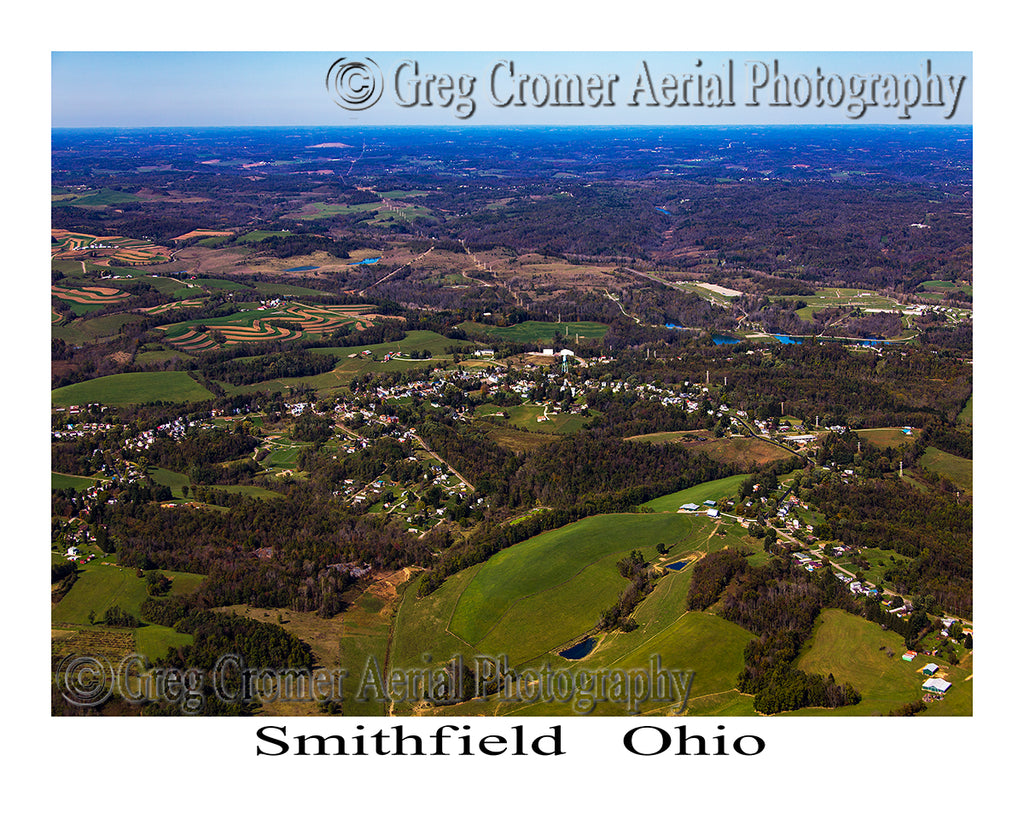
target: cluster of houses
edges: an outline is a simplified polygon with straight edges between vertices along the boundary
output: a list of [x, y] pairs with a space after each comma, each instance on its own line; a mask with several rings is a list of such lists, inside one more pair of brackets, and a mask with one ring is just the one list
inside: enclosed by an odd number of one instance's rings
[[[148, 449], [154, 442], [158, 436], [165, 435], [175, 440], [181, 440], [191, 428], [209, 429], [214, 427], [200, 420], [187, 420], [181, 416], [154, 428], [142, 431], [133, 439], [126, 442], [125, 447], [131, 450], [142, 451]], [[212, 410], [209, 414], [210, 419], [224, 414], [219, 410]]]
[[84, 554], [74, 545], [68, 547], [65, 556], [67, 560], [80, 564], [87, 564], [97, 557], [94, 553]]
[[801, 567], [810, 572], [824, 568], [824, 562], [817, 558], [805, 554], [801, 552], [792, 553], [792, 558], [801, 565]]
[[[720, 512], [717, 506], [717, 502], [713, 500], [705, 500], [702, 505], [708, 508], [703, 512], [709, 517], [716, 518], [720, 516]], [[703, 510], [700, 505], [693, 503], [687, 503], [680, 506], [677, 511], [683, 513], [696, 513]]]
[[[929, 694], [942, 696], [953, 686], [949, 681], [941, 677], [935, 676], [940, 669], [936, 663], [930, 662], [921, 669], [921, 673], [927, 678], [923, 684], [922, 689]], [[911, 662], [916, 658], [917, 653], [913, 651], [907, 651], [902, 657], [903, 661]]]

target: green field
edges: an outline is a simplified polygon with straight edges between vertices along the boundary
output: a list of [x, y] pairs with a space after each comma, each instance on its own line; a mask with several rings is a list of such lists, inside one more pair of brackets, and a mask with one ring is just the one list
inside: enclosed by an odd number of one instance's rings
[[[171, 488], [173, 497], [178, 500], [187, 500], [191, 496], [185, 496], [181, 487], [189, 486], [190, 482], [187, 476], [162, 468], [149, 468], [148, 473], [156, 483]], [[280, 493], [259, 486], [239, 485], [212, 485], [208, 488], [216, 490], [245, 495], [262, 499], [278, 498], [283, 497]], [[270, 458], [264, 461], [265, 465]]]
[[136, 353], [135, 363], [143, 366], [156, 363], [162, 363], [176, 359], [186, 361], [192, 357], [191, 355], [182, 351], [162, 349], [163, 350], [152, 350]]
[[396, 190], [392, 191], [378, 192], [377, 195], [384, 199], [399, 199], [411, 197], [420, 197], [429, 195], [430, 191], [418, 190]]
[[458, 326], [468, 332], [484, 334], [496, 338], [526, 343], [535, 342], [551, 342], [557, 333], [564, 336], [569, 344], [573, 343], [576, 333], [582, 338], [602, 338], [608, 330], [608, 325], [595, 322], [553, 322], [527, 321], [512, 326], [500, 327], [472, 322], [465, 322]]
[[973, 394], [968, 400], [962, 411], [961, 411], [957, 417], [957, 421], [962, 424], [973, 425]]
[[287, 214], [285, 218], [304, 220], [318, 220], [340, 215], [360, 214], [377, 212], [376, 216], [370, 220], [370, 224], [378, 224], [395, 220], [409, 220], [420, 217], [430, 217], [432, 212], [427, 208], [416, 205], [405, 205], [394, 210], [388, 210], [382, 201], [350, 205], [334, 204], [319, 202], [310, 203], [314, 212], [303, 211]]
[[262, 241], [264, 239], [276, 236], [283, 236], [290, 235], [289, 231], [260, 230], [258, 229], [249, 232], [237, 238], [237, 243], [254, 243]]
[[973, 489], [973, 460], [964, 458], [947, 453], [929, 445], [918, 461], [920, 466], [935, 472], [947, 478], [958, 487], [969, 492]]
[[196, 244], [203, 247], [214, 248], [224, 245], [231, 241], [232, 237], [228, 236], [208, 236], [208, 237], [198, 240]]
[[838, 565], [852, 573], [862, 572], [866, 581], [878, 587], [885, 586], [884, 578], [885, 570], [891, 566], [905, 566], [913, 562], [911, 558], [901, 555], [894, 551], [875, 548], [861, 548], [859, 554], [869, 565], [869, 569], [863, 569], [852, 563], [845, 554], [839, 558], [832, 558]]
[[647, 502], [643, 505], [657, 512], [676, 512], [680, 506], [689, 503], [702, 504], [704, 500], [712, 500], [719, 501], [736, 495], [740, 486], [751, 475], [747, 474], [742, 474], [700, 484]]
[[155, 664], [164, 657], [170, 649], [192, 644], [193, 640], [193, 635], [180, 632], [171, 627], [156, 625], [148, 625], [135, 629], [136, 652]]
[[[459, 572], [428, 597], [417, 599], [413, 588], [403, 598], [395, 624], [392, 654], [394, 667], [421, 666], [424, 652], [441, 659], [460, 653], [465, 656], [506, 654], [514, 666], [533, 669], [549, 663], [554, 669], [645, 669], [656, 654], [664, 667], [695, 671], [687, 713], [706, 715], [753, 715], [752, 698], [735, 690], [736, 679], [743, 665], [743, 649], [754, 635], [735, 625], [706, 612], [686, 612], [686, 598], [693, 566], [665, 573], [632, 615], [639, 627], [632, 631], [598, 634], [599, 643], [584, 660], [569, 661], [553, 653], [591, 631], [600, 615], [627, 583], [618, 574], [614, 563], [634, 548], [640, 548], [648, 559], [657, 557], [653, 546], [660, 541], [670, 546], [669, 554], [654, 563], [660, 567], [685, 555], [746, 546], [738, 527], [723, 527], [708, 519], [671, 514], [647, 515], [601, 515], [543, 534], [498, 553], [487, 562]], [[480, 714], [546, 716], [571, 714], [570, 706], [560, 703], [510, 703], [474, 701], [430, 709], [426, 713], [449, 716]], [[593, 709], [595, 715], [624, 715], [621, 703], [603, 703]], [[640, 709], [642, 713], [672, 713], [676, 704], [653, 703]]]
[[[825, 609], [820, 616], [811, 637], [805, 645], [796, 665], [802, 670], [825, 675], [832, 674], [837, 682], [851, 684], [863, 696], [860, 704], [833, 709], [809, 708], [790, 713], [798, 715], [884, 715], [904, 704], [920, 699], [923, 693], [921, 687], [926, 678], [919, 671], [924, 665], [935, 658], [920, 655], [911, 662], [902, 661], [901, 656], [905, 649], [904, 642], [898, 635], [862, 618], [841, 610]], [[945, 660], [938, 662], [940, 670], [953, 685], [942, 702], [929, 705], [924, 715], [969, 715], [972, 711], [971, 660], [958, 666], [949, 666]]]
[[950, 281], [936, 280], [930, 280], [922, 282], [918, 289], [922, 291], [930, 291], [945, 294], [955, 291], [959, 291], [969, 296], [973, 296], [973, 286], [966, 283], [959, 283]]
[[[753, 634], [708, 612], [687, 612], [686, 599], [694, 563], [677, 572], [663, 568], [682, 557], [694, 558], [723, 548], [753, 549], [741, 526], [698, 516], [674, 514], [683, 493], [675, 493], [665, 504], [666, 514], [602, 514], [539, 535], [501, 551], [485, 562], [453, 575], [433, 593], [418, 600], [414, 583], [402, 598], [393, 629], [391, 667], [422, 667], [424, 653], [438, 659], [456, 655], [506, 655], [513, 667], [535, 669], [549, 663], [554, 669], [645, 668], [656, 654], [664, 666], [695, 671], [687, 713], [693, 715], [753, 715], [752, 697], [736, 691], [736, 679], [743, 666], [743, 651]], [[628, 583], [617, 571], [616, 562], [638, 548], [661, 574], [653, 589], [631, 615], [639, 627], [629, 632], [594, 633], [597, 621]], [[428, 708], [426, 714], [450, 716], [480, 714], [547, 716], [572, 713], [567, 704], [472, 700], [455, 706]], [[738, 476], [690, 488], [687, 492], [701, 500], [734, 490], [746, 476]], [[599, 642], [584, 660], [568, 661], [555, 653], [587, 634], [595, 635]], [[622, 715], [621, 704], [605, 703], [592, 710], [596, 715]], [[670, 714], [675, 704], [653, 703], [641, 713]], [[661, 558], [654, 547], [666, 543], [669, 553]], [[412, 713], [408, 705], [399, 705], [398, 714]], [[752, 563], [764, 556], [754, 552]]]
[[896, 449], [904, 447], [914, 440], [920, 434], [920, 429], [912, 429], [912, 435], [906, 435], [901, 428], [888, 428], [862, 429], [853, 430], [858, 436], [879, 449], [892, 448]]
[[462, 571], [447, 579], [443, 585], [428, 596], [421, 598], [416, 597], [417, 581], [410, 584], [402, 599], [394, 621], [391, 649], [392, 666], [397, 667], [422, 667], [424, 654], [429, 653], [434, 657], [446, 659], [460, 652], [470, 657], [475, 651], [474, 647], [449, 630], [448, 624], [463, 592], [484, 565], [478, 564]]
[[104, 188], [99, 190], [70, 194], [52, 194], [53, 205], [59, 207], [68, 206], [101, 207], [138, 201], [140, 197], [127, 193]]
[[214, 397], [207, 389], [196, 382], [185, 372], [175, 371], [157, 372], [126, 373], [102, 377], [56, 389], [51, 392], [51, 404], [55, 406], [81, 405], [94, 402], [117, 406], [158, 401], [179, 402], [204, 400]]
[[[451, 355], [443, 351], [448, 347], [463, 348], [474, 346], [469, 342], [452, 340], [430, 330], [414, 330], [407, 333], [403, 340], [356, 347], [326, 347], [310, 348], [310, 352], [320, 352], [337, 356], [339, 360], [334, 369], [321, 375], [283, 379], [251, 385], [236, 386], [224, 384], [225, 392], [230, 395], [248, 392], [269, 385], [280, 387], [302, 386], [325, 391], [336, 390], [347, 386], [353, 376], [371, 372], [399, 372], [422, 367], [434, 367], [451, 361]], [[383, 358], [386, 353], [401, 353], [406, 354], [427, 352], [431, 356], [427, 359], [400, 357], [384, 362]], [[368, 350], [370, 354], [364, 357], [363, 352]]]
[[[147, 597], [145, 578], [137, 577], [135, 569], [111, 564], [103, 565], [104, 558], [97, 559], [81, 567], [81, 575], [61, 601], [52, 610], [51, 621], [86, 625], [91, 611], [99, 623], [108, 608], [115, 606], [143, 621], [139, 608]], [[172, 578], [171, 595], [186, 594], [195, 590], [203, 579], [203, 575], [166, 571], [165, 575]]]
[[796, 311], [799, 317], [807, 321], [812, 320], [814, 312], [831, 307], [856, 307], [889, 310], [895, 309], [898, 304], [895, 300], [877, 293], [860, 289], [844, 288], [830, 288], [817, 291], [814, 296], [799, 296], [800, 300], [805, 301], [806, 306]]
[[516, 407], [500, 407], [490, 404], [479, 405], [475, 412], [478, 417], [485, 418], [501, 411], [507, 416], [507, 423], [528, 432], [543, 432], [561, 434], [570, 434], [581, 430], [588, 419], [579, 414], [561, 413], [542, 405], [526, 404]]
[[325, 291], [289, 284], [281, 284], [266, 282], [254, 282], [252, 286], [261, 294], [285, 296], [289, 297], [294, 296], [321, 296], [325, 295]]
[[212, 278], [196, 278], [189, 283], [212, 290], [239, 291], [251, 290], [253, 288], [248, 284], [224, 279]]
[[628, 583], [617, 571], [615, 563], [634, 549], [642, 549], [649, 560], [655, 556], [654, 544], [686, 542], [688, 549], [705, 548], [712, 527], [707, 522], [680, 515], [640, 515], [620, 514], [596, 516], [537, 536], [498, 553], [483, 565], [459, 600], [448, 627], [455, 636], [490, 654], [506, 653], [516, 663], [535, 658], [572, 641], [595, 626], [602, 611], [610, 606]]
[[[77, 319], [66, 325], [52, 327], [51, 332], [52, 337], [61, 339], [68, 343], [75, 344], [94, 341], [103, 338], [116, 336], [127, 323], [140, 320], [140, 316], [135, 313], [119, 313], [121, 314], [106, 315], [93, 319]], [[99, 308], [83, 305], [77, 305], [89, 307], [89, 312]]]
[[690, 442], [702, 438], [708, 438], [712, 434], [705, 430], [681, 430], [679, 431], [671, 431], [650, 433], [632, 436], [625, 439], [625, 440], [656, 444]]
[[[392, 615], [391, 604], [374, 595], [364, 592], [343, 614], [343, 633], [338, 642], [341, 667], [361, 672], [371, 659], [376, 661], [382, 670], [386, 660]], [[374, 701], [358, 702], [358, 680], [354, 673], [352, 679], [346, 679], [344, 711], [345, 716], [384, 716], [384, 704]]]
[[51, 472], [51, 489], [73, 489], [77, 491], [87, 489], [95, 484], [95, 480], [87, 477], [71, 475], [55, 472]]

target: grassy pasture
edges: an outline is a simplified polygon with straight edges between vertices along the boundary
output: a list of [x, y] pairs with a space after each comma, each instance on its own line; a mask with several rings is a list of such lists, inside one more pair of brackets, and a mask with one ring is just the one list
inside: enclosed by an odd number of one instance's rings
[[846, 569], [853, 574], [862, 571], [866, 580], [876, 586], [880, 587], [884, 585], [884, 573], [889, 564], [900, 565], [904, 566], [913, 562], [911, 558], [901, 555], [894, 551], [874, 548], [865, 548], [860, 550], [860, 556], [868, 563], [870, 568], [863, 570], [848, 560], [845, 555], [839, 559], [833, 558], [838, 565]]
[[[189, 486], [190, 482], [187, 476], [162, 468], [151, 468], [147, 471], [155, 483], [171, 488], [173, 498], [180, 500], [189, 500], [182, 491], [182, 487]], [[281, 494], [263, 487], [244, 485], [210, 485], [211, 489], [263, 499], [280, 498]]]
[[581, 430], [588, 419], [578, 414], [553, 412], [550, 408], [546, 409], [543, 405], [527, 404], [516, 407], [499, 407], [495, 405], [485, 404], [477, 408], [476, 415], [483, 417], [502, 410], [508, 417], [508, 423], [527, 432], [542, 433], [570, 434]]
[[318, 290], [296, 285], [271, 283], [267, 282], [254, 282], [252, 286], [261, 294], [273, 296], [320, 296], [325, 295], [325, 291]]
[[86, 207], [102, 207], [130, 202], [140, 201], [138, 196], [123, 192], [105, 188], [97, 190], [81, 192], [51, 194], [52, 204], [59, 207], [67, 206]]
[[95, 479], [82, 476], [71, 475], [55, 472], [51, 472], [51, 489], [72, 489], [79, 491], [89, 488], [95, 484]]
[[877, 428], [875, 429], [862, 429], [854, 430], [857, 435], [874, 446], [883, 449], [890, 447], [896, 449], [901, 448], [913, 441], [916, 436], [920, 433], [920, 429], [912, 429], [912, 435], [903, 434], [903, 428]]
[[706, 454], [714, 460], [733, 465], [742, 468], [748, 468], [752, 465], [760, 466], [791, 457], [792, 453], [762, 439], [754, 438], [735, 437], [718, 439], [712, 438], [706, 441], [694, 443], [689, 448]]
[[[468, 342], [449, 339], [433, 331], [427, 330], [413, 330], [406, 333], [405, 337], [399, 341], [387, 342], [365, 346], [312, 348], [313, 352], [321, 351], [337, 356], [342, 359], [339, 363], [339, 368], [349, 361], [355, 361], [347, 357], [354, 353], [358, 358], [366, 350], [370, 351], [372, 357], [380, 357], [390, 352], [409, 353], [425, 351], [432, 356], [444, 356], [446, 347], [466, 348], [474, 345]], [[415, 365], [427, 365], [429, 360], [405, 359]]]
[[[900, 659], [905, 647], [902, 639], [876, 624], [841, 610], [827, 609], [820, 615], [811, 637], [805, 645], [797, 664], [801, 670], [827, 675], [831, 672], [838, 683], [849, 683], [862, 694], [860, 704], [834, 709], [810, 708], [791, 713], [798, 715], [859, 715], [886, 714], [903, 704], [920, 699], [923, 693], [921, 687], [926, 678], [920, 673], [921, 668], [934, 658], [921, 654], [910, 663]], [[939, 661], [940, 671], [953, 685], [941, 703], [929, 705], [924, 715], [969, 715], [972, 710], [972, 683], [967, 679], [972, 673], [970, 660], [958, 667]]]
[[655, 543], [704, 542], [711, 528], [707, 522], [680, 515], [641, 515], [619, 514], [595, 516], [535, 537], [498, 553], [484, 564], [460, 598], [449, 627], [454, 635], [490, 653], [508, 653], [515, 663], [544, 654], [594, 627], [602, 610], [610, 606], [627, 585], [614, 564], [635, 549], [645, 550], [648, 559], [655, 557]]
[[373, 213], [377, 213], [370, 221], [371, 224], [379, 224], [397, 219], [405, 221], [420, 217], [429, 217], [433, 213], [427, 208], [415, 204], [389, 205], [382, 201], [350, 205], [332, 204], [321, 202], [311, 203], [298, 212], [288, 214], [284, 217], [306, 221], [330, 218], [334, 216]]
[[[139, 315], [132, 313], [120, 313], [122, 314], [106, 315], [91, 319], [87, 318], [77, 319], [63, 326], [56, 326], [51, 329], [51, 337], [61, 339], [68, 343], [75, 344], [94, 341], [118, 335], [122, 328], [131, 322], [141, 320]], [[90, 312], [102, 306], [87, 306], [87, 311]]]
[[162, 363], [176, 359], [187, 360], [191, 358], [189, 354], [176, 350], [150, 350], [137, 353], [135, 360], [137, 364], [144, 365], [158, 363]]
[[216, 248], [225, 245], [231, 241], [231, 236], [208, 236], [198, 240], [196, 244], [203, 247]]
[[[390, 625], [399, 599], [389, 578], [375, 583], [357, 597], [343, 613], [328, 619], [321, 618], [314, 612], [298, 612], [288, 609], [266, 609], [236, 604], [220, 609], [261, 622], [278, 624], [291, 634], [309, 645], [318, 663], [328, 669], [345, 668], [349, 673], [343, 683], [343, 713], [347, 716], [385, 716], [384, 704], [376, 701], [360, 702], [356, 699], [360, 678], [368, 661], [375, 660], [383, 675], [385, 666]], [[293, 703], [265, 704], [261, 713], [315, 714], [317, 710], [314, 703], [301, 700]], [[403, 576], [409, 574], [406, 570], [398, 574]]]
[[464, 591], [473, 581], [484, 564], [478, 564], [462, 571], [446, 580], [442, 586], [426, 597], [416, 598], [417, 584], [415, 580], [406, 590], [396, 614], [391, 651], [393, 667], [417, 667], [423, 665], [422, 657], [425, 652], [444, 660], [460, 652], [468, 656], [475, 652], [474, 647], [449, 629], [449, 623]]
[[704, 430], [681, 430], [677, 431], [660, 432], [637, 435], [628, 437], [624, 440], [654, 444], [677, 443], [684, 443], [693, 442], [702, 438], [706, 438], [711, 434]]
[[676, 512], [680, 506], [690, 503], [702, 504], [704, 500], [714, 500], [718, 501], [736, 494], [740, 486], [750, 475], [742, 474], [700, 484], [647, 502], [644, 506], [652, 509], [657, 512]]
[[465, 322], [459, 326], [468, 332], [485, 334], [496, 338], [526, 343], [537, 342], [551, 342], [557, 333], [563, 335], [571, 342], [577, 333], [582, 338], [602, 338], [608, 330], [608, 325], [595, 322], [553, 322], [527, 321], [507, 327], [499, 327], [473, 322]]
[[553, 442], [551, 437], [518, 429], [498, 426], [487, 423], [479, 423], [480, 428], [485, 429], [487, 436], [500, 445], [517, 453], [521, 453], [529, 451]]
[[225, 279], [213, 278], [196, 278], [189, 283], [212, 290], [223, 290], [227, 291], [238, 290], [250, 290], [253, 288], [248, 284]]
[[973, 394], [968, 400], [962, 411], [961, 411], [957, 417], [957, 421], [962, 424], [971, 425], [973, 424]]
[[[810, 321], [813, 317], [813, 313], [828, 307], [857, 307], [890, 310], [896, 309], [898, 303], [892, 299], [871, 291], [861, 289], [843, 288], [829, 288], [819, 290], [812, 296], [800, 296], [795, 298], [804, 301], [808, 304], [797, 311], [797, 315], [804, 320]], [[791, 301], [795, 297], [789, 297]]]
[[106, 376], [56, 389], [51, 392], [51, 404], [59, 406], [79, 405], [95, 402], [118, 406], [163, 400], [173, 402], [196, 401], [212, 398], [212, 394], [207, 389], [196, 382], [185, 372], [176, 371], [129, 373]]
[[[744, 629], [706, 612], [686, 612], [686, 597], [694, 564], [659, 578], [653, 590], [632, 614], [639, 627], [631, 632], [616, 632], [599, 635], [599, 643], [585, 659], [572, 662], [552, 653], [528, 657], [526, 647], [552, 643], [572, 631], [561, 624], [568, 611], [577, 617], [582, 613], [593, 590], [586, 573], [568, 571], [560, 584], [520, 601], [500, 616], [493, 631], [477, 644], [460, 643], [456, 625], [463, 607], [473, 603], [479, 586], [493, 570], [493, 558], [482, 566], [475, 566], [451, 578], [438, 591], [420, 601], [407, 594], [396, 629], [396, 646], [400, 640], [406, 649], [397, 656], [412, 655], [415, 646], [421, 653], [428, 645], [434, 657], [449, 657], [458, 650], [467, 655], [508, 651], [512, 662], [531, 669], [549, 661], [555, 669], [646, 668], [654, 655], [660, 656], [664, 667], [695, 670], [687, 714], [753, 714], [752, 698], [735, 691], [735, 681], [743, 663], [743, 649], [753, 636]], [[698, 549], [704, 551], [745, 546], [739, 529], [717, 526], [708, 520], [690, 517], [691, 535], [672, 545], [668, 555], [657, 562], [662, 566]], [[484, 714], [527, 716], [568, 715], [572, 706], [558, 703], [504, 703], [475, 700], [455, 706], [428, 709], [427, 714], [446, 716]], [[619, 516], [599, 516], [557, 531], [571, 535], [582, 523], [598, 527]], [[623, 705], [605, 702], [592, 710], [595, 715], [624, 715]], [[675, 705], [652, 703], [640, 709], [644, 713], [674, 713]], [[525, 576], [509, 567], [500, 573], [512, 583], [520, 583]], [[524, 646], [517, 653], [500, 644], [506, 638]], [[679, 519], [683, 516], [649, 515], [652, 527], [658, 519]], [[523, 567], [528, 570], [544, 569], [532, 560]], [[552, 648], [574, 641], [580, 630]], [[540, 636], [545, 625], [550, 633], [552, 622], [559, 631]], [[525, 543], [536, 546], [548, 533]], [[618, 554], [612, 553], [604, 558], [613, 565]], [[416, 623], [415, 641], [409, 626]], [[513, 553], [519, 547], [512, 547], [501, 554]], [[535, 600], [539, 605], [525, 607]]]
[[973, 489], [973, 462], [974, 461], [947, 453], [935, 447], [928, 446], [919, 460], [919, 465], [935, 472], [947, 478], [958, 487], [969, 492]]
[[235, 240], [239, 243], [256, 243], [268, 238], [276, 236], [285, 236], [290, 235], [290, 231], [283, 231], [261, 230], [257, 229], [240, 236]]
[[154, 625], [147, 625], [135, 629], [136, 652], [152, 662], [156, 663], [164, 657], [170, 649], [193, 644], [193, 635], [176, 631], [173, 627]]
[[973, 286], [966, 283], [959, 283], [950, 281], [936, 280], [930, 280], [922, 282], [918, 289], [920, 291], [927, 291], [936, 292], [940, 294], [947, 294], [957, 290], [969, 296], [973, 296]]
[[[147, 597], [145, 578], [137, 577], [135, 569], [108, 564], [103, 566], [103, 558], [98, 558], [82, 567], [81, 575], [61, 601], [52, 610], [52, 621], [88, 625], [88, 615], [91, 610], [99, 621], [107, 609], [116, 606], [143, 621], [139, 608]], [[171, 595], [187, 594], [195, 590], [203, 579], [202, 575], [167, 571], [163, 573], [172, 579]]]
[[396, 190], [394, 191], [378, 192], [378, 195], [383, 199], [400, 199], [412, 197], [420, 197], [429, 195], [430, 191], [418, 190]]

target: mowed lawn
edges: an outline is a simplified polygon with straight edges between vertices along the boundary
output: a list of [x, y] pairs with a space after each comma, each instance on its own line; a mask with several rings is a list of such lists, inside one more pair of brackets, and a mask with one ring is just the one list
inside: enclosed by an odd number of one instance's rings
[[947, 478], [957, 486], [969, 492], [972, 491], [973, 481], [973, 460], [964, 458], [947, 453], [935, 447], [929, 446], [919, 459], [919, 465]]
[[90, 403], [100, 403], [115, 406], [161, 401], [177, 402], [206, 400], [213, 397], [212, 393], [192, 379], [187, 372], [178, 371], [126, 373], [101, 377], [55, 389], [51, 394], [51, 404], [57, 406], [83, 405]]
[[595, 516], [537, 536], [498, 553], [484, 564], [460, 597], [449, 626], [452, 634], [489, 653], [506, 653], [514, 663], [536, 657], [576, 638], [596, 625], [602, 611], [611, 606], [628, 583], [617, 571], [616, 562], [638, 548], [649, 561], [656, 556], [654, 546], [660, 542], [669, 544], [699, 540], [702, 546], [710, 529], [706, 522], [680, 515], [616, 514]]
[[906, 648], [902, 638], [890, 631], [884, 631], [879, 625], [842, 610], [827, 609], [822, 612], [796, 666], [804, 671], [825, 675], [832, 674], [837, 682], [851, 684], [863, 697], [859, 704], [835, 709], [809, 708], [790, 713], [801, 715], [885, 715], [904, 704], [920, 699], [924, 693], [921, 687], [927, 678], [920, 671], [928, 662], [935, 661], [940, 667], [939, 676], [945, 676], [953, 685], [941, 703], [930, 704], [924, 715], [969, 715], [972, 711], [972, 662], [968, 659], [959, 666], [922, 654], [909, 663], [900, 659]]

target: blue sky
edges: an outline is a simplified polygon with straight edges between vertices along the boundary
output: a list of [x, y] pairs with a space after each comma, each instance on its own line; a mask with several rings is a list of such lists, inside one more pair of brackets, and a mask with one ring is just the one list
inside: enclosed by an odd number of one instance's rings
[[[973, 95], [972, 59], [969, 52], [498, 52], [56, 52], [52, 54], [52, 123], [54, 127], [249, 125], [458, 125], [779, 124], [802, 123], [922, 124], [947, 123], [963, 125], [972, 123]], [[846, 109], [852, 88], [849, 77], [893, 73], [902, 85], [905, 74], [925, 78], [928, 59], [935, 75], [965, 76], [956, 114], [949, 118], [954, 91], [943, 81], [944, 106], [909, 108], [910, 119], [898, 119], [903, 107], [874, 106], [854, 121]], [[646, 86], [634, 97], [645, 62], [658, 90], [666, 77], [699, 74], [726, 78], [729, 60], [733, 65], [733, 107], [667, 105], [673, 92], [656, 91], [661, 104], [653, 106]], [[329, 67], [339, 59], [372, 59], [380, 67], [382, 92], [379, 102], [364, 111], [347, 111], [334, 103], [325, 83]], [[836, 75], [832, 88], [844, 92], [844, 104], [815, 106], [816, 94], [805, 107], [771, 105], [772, 77], [751, 106], [754, 72], [765, 66], [770, 70], [775, 62], [792, 84], [801, 73], [814, 80], [818, 69], [826, 76]], [[514, 95], [523, 74], [538, 79], [540, 90], [558, 74], [619, 76], [612, 84], [605, 79], [595, 97], [603, 104], [566, 107], [536, 104], [527, 84], [526, 105], [496, 105]], [[428, 106], [424, 97], [426, 76], [474, 77], [472, 89], [453, 90], [447, 107], [434, 90]], [[399, 106], [397, 96], [411, 103], [418, 89], [418, 104]], [[494, 95], [490, 76], [497, 65]], [[414, 74], [407, 60], [416, 62], [419, 74]]]

